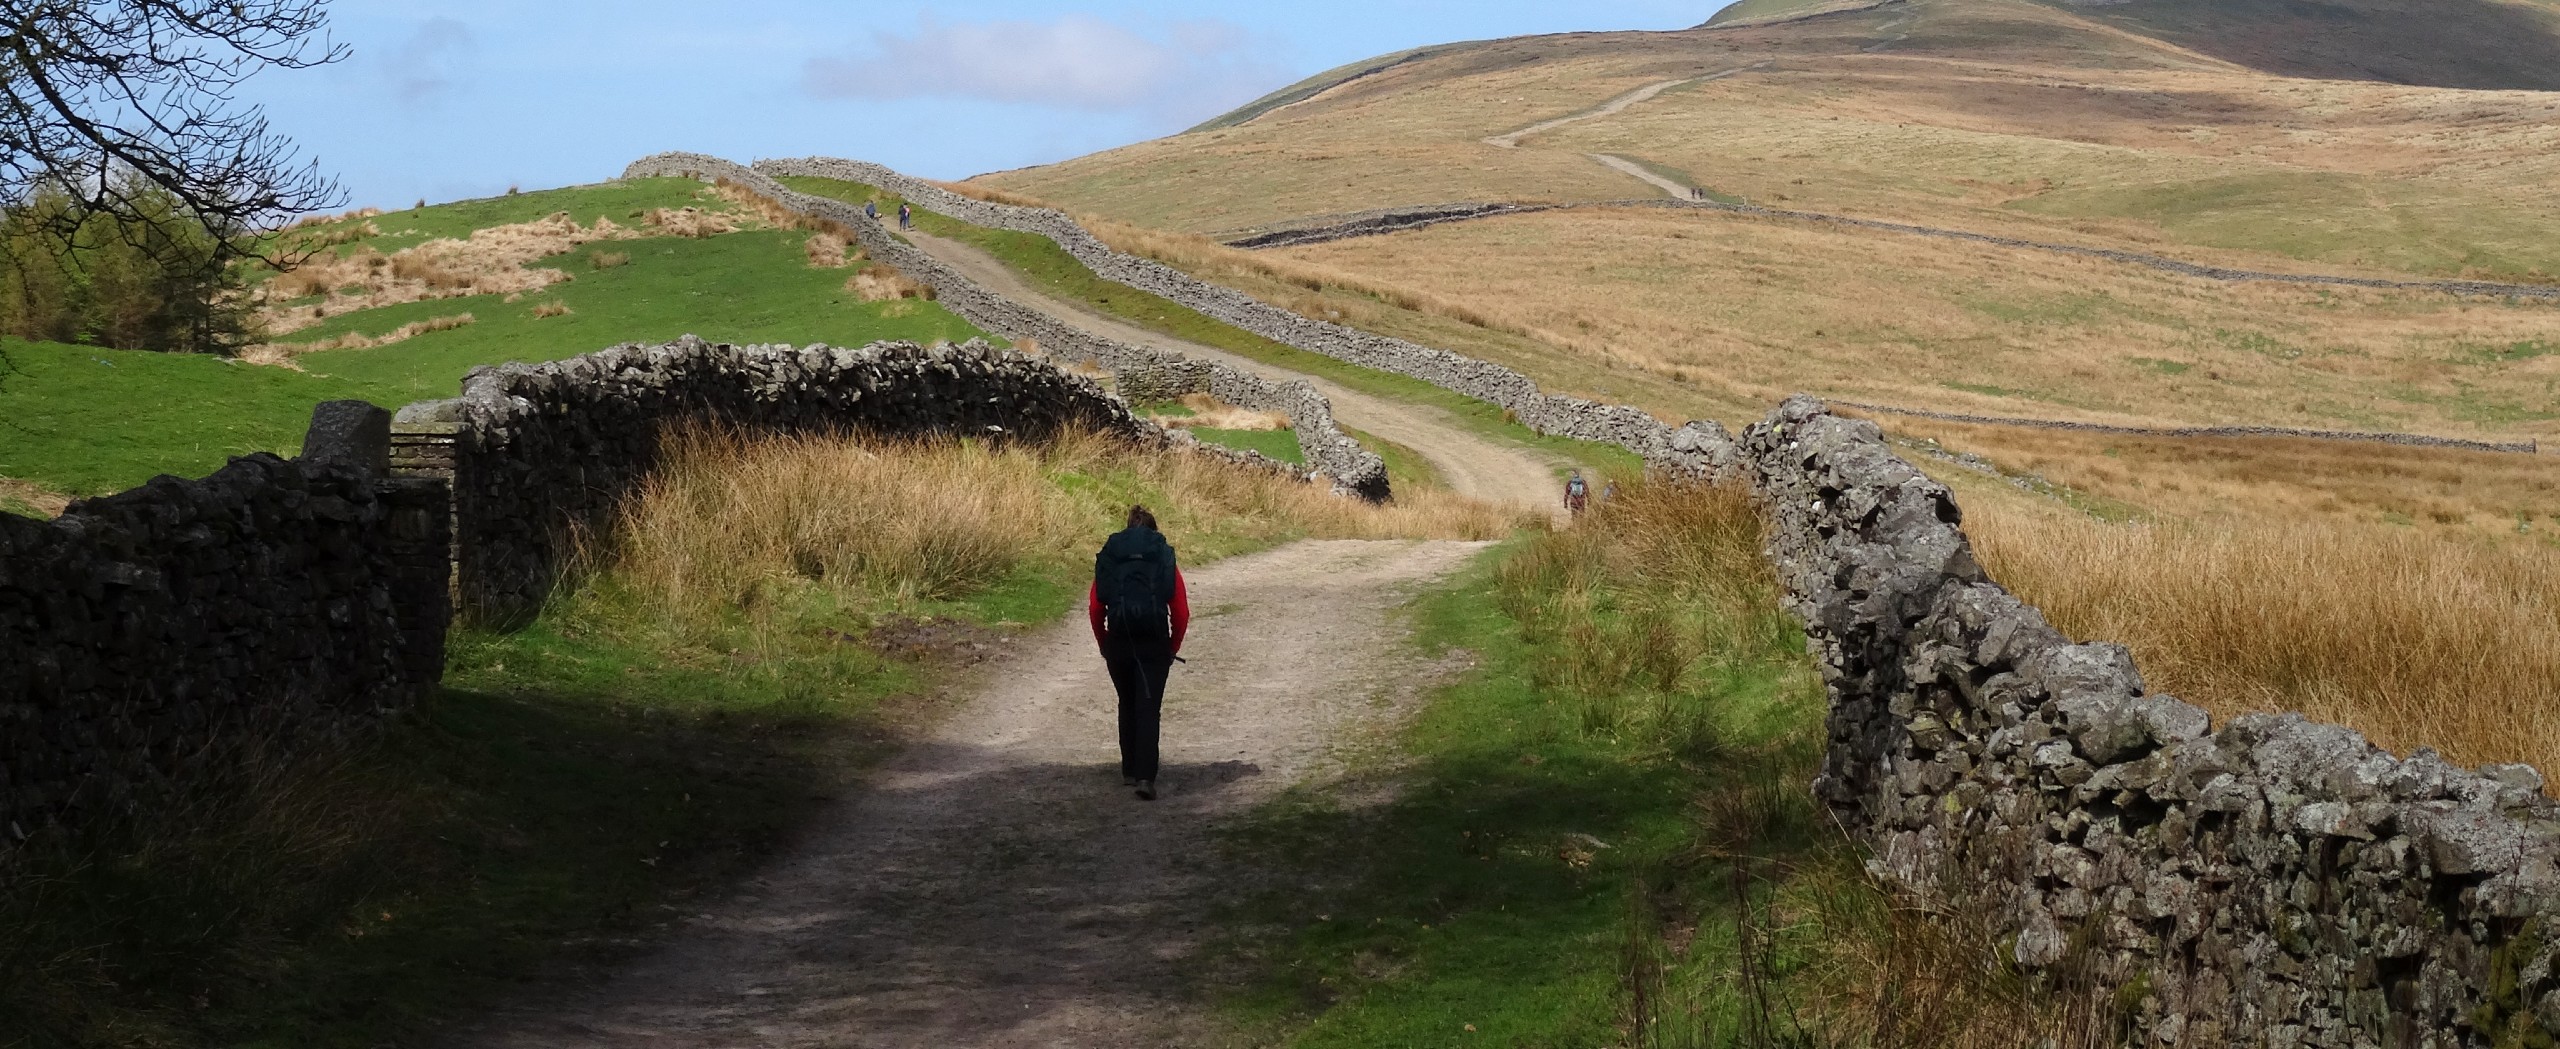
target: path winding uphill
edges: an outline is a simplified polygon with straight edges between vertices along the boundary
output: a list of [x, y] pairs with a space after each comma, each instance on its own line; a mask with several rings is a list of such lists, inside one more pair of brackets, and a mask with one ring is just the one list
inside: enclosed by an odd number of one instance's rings
[[1080, 616], [1040, 631], [985, 668], [976, 695], [829, 814], [793, 855], [681, 927], [667, 946], [594, 991], [539, 1014], [507, 1017], [464, 1040], [478, 1049], [585, 1047], [1131, 1047], [1207, 1045], [1215, 1025], [1186, 993], [1211, 904], [1238, 879], [1220, 867], [1209, 836], [1218, 823], [1327, 768], [1338, 745], [1390, 724], [1434, 675], [1403, 642], [1392, 613], [1416, 587], [1456, 569], [1483, 543], [1312, 541], [1187, 571], [1198, 618], [1168, 695], [1163, 801], [1137, 802], [1118, 780], [1111, 690]]
[[1488, 501], [1557, 510], [1561, 493], [1555, 476], [1561, 461], [1534, 451], [1493, 441], [1469, 429], [1442, 410], [1352, 391], [1333, 382], [1126, 324], [1044, 294], [991, 254], [962, 242], [911, 231], [903, 234], [919, 247], [995, 293], [1086, 332], [1120, 341], [1219, 361], [1279, 381], [1305, 379], [1329, 400], [1338, 422], [1412, 449], [1427, 460], [1454, 491]]

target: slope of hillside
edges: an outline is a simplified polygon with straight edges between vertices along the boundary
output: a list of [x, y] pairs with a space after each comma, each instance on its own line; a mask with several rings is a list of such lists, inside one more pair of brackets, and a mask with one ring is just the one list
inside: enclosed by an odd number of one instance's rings
[[2096, 4], [2083, 0], [2046, 0], [2100, 21], [2265, 72], [2297, 77], [2361, 80], [2452, 88], [2560, 91], [2560, 5], [2548, 0], [2299, 0], [2122, 0]]
[[[1311, 308], [1358, 311], [1359, 289], [1387, 289], [1504, 333], [1506, 361], [1562, 389], [1620, 388], [1631, 371], [1700, 390], [1646, 399], [1666, 413], [1800, 389], [1836, 397], [2000, 415], [2182, 423], [2246, 423], [2549, 438], [2560, 434], [2551, 304], [2419, 293], [2318, 291], [2205, 281], [2009, 248], [1932, 243], [1906, 234], [1688, 210], [1603, 210], [1590, 204], [1690, 190], [1800, 210], [2143, 253], [2256, 271], [2552, 283], [2560, 273], [2560, 94], [2276, 77], [2137, 23], [2166, 17], [2147, 0], [2092, 7], [2021, 0], [1911, 0], [1840, 12], [1777, 3], [1747, 22], [1680, 32], [1571, 34], [1451, 46], [1228, 126], [985, 179], [989, 184], [1140, 226], [1216, 234], [1379, 208], [1468, 200], [1565, 203], [1566, 208], [1262, 253], [1279, 276], [1260, 294], [1349, 293]], [[1254, 267], [1179, 247], [1159, 254], [1251, 282]], [[2443, 14], [2446, 34], [2501, 32], [2492, 16], [2462, 23], [2468, 5]]]

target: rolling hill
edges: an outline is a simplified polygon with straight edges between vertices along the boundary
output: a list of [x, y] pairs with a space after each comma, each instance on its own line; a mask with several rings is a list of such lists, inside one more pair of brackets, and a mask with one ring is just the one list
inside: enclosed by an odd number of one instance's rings
[[1691, 31], [1546, 35], [1425, 49], [1343, 68], [1185, 134], [977, 181], [1130, 226], [1220, 237], [1374, 210], [1477, 200], [1563, 207], [1236, 257], [1202, 245], [1157, 254], [1277, 298], [1334, 295], [1321, 309], [1359, 309], [1357, 289], [1390, 287], [1498, 334], [1505, 360], [1554, 386], [1633, 398], [1664, 414], [1729, 414], [1795, 388], [1851, 400], [1992, 414], [2133, 422], [2283, 424], [2527, 437], [2560, 437], [2560, 308], [2550, 301], [2204, 281], [2076, 258], [1806, 222], [1656, 206], [1693, 193], [1800, 211], [2155, 255], [2238, 269], [2383, 278], [2469, 278], [2543, 285], [2560, 282], [2560, 93], [2539, 89], [2560, 65], [2560, 4], [2481, 0], [2409, 9], [2359, 0], [2044, 2], [2037, 0], [1902, 0], [1872, 5], [1752, 0]]

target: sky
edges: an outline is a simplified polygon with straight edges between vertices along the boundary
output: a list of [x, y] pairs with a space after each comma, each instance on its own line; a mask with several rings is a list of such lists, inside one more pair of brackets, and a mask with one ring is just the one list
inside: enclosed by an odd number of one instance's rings
[[353, 204], [392, 207], [610, 179], [631, 159], [666, 149], [693, 150], [737, 160], [818, 154], [872, 159], [919, 175], [949, 179], [1064, 159], [1179, 131], [1305, 76], [1367, 57], [1426, 44], [1557, 31], [1684, 28], [1705, 21], [1725, 0], [1311, 0], [1253, 5], [1143, 0], [1110, 3], [1028, 0], [972, 2], [774, 0], [674, 3], [657, 0], [332, 0], [330, 35], [351, 50], [344, 62], [308, 70], [269, 70], [244, 87], [241, 100], [265, 105], [273, 126], [346, 186]]

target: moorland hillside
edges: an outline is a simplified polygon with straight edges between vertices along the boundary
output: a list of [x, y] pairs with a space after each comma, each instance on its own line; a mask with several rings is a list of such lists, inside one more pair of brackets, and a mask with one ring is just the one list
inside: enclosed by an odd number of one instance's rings
[[[1336, 70], [1184, 134], [1048, 166], [983, 176], [977, 183], [1131, 225], [1122, 238], [1179, 266], [1346, 317], [1375, 313], [1382, 288], [1472, 341], [1466, 349], [1530, 371], [1551, 386], [1733, 420], [1791, 389], [1893, 406], [2121, 423], [2246, 423], [2547, 439], [2560, 432], [2560, 300], [2210, 280], [2049, 252], [1663, 204], [1711, 199], [2149, 255], [2255, 271], [2393, 279], [2467, 278], [2549, 287], [2560, 264], [2560, 93], [2538, 89], [2560, 40], [2560, 10], [2547, 3], [2430, 4], [2421, 27], [2377, 4], [2038, 3], [2031, 0], [1916, 0], [1863, 6], [1779, 0], [1737, 6], [1720, 22], [1680, 32], [1563, 34], [1426, 48]], [[1223, 238], [1453, 200], [1561, 205], [1553, 209], [1246, 254], [1164, 232]]]

